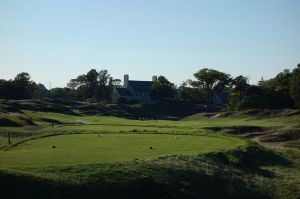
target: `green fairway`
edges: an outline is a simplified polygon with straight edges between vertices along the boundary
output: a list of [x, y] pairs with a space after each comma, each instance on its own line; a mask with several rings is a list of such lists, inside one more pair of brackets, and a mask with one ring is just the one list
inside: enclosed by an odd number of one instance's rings
[[100, 163], [106, 163], [117, 162], [135, 159], [146, 159], [165, 155], [194, 154], [204, 153], [219, 150], [226, 150], [243, 145], [245, 141], [235, 138], [218, 137], [208, 136], [175, 135], [155, 134], [73, 134], [71, 135], [65, 135], [46, 137], [28, 141], [18, 145], [7, 151], [0, 151], [0, 162], [1, 166], [25, 166], [48, 165], [73, 164]]

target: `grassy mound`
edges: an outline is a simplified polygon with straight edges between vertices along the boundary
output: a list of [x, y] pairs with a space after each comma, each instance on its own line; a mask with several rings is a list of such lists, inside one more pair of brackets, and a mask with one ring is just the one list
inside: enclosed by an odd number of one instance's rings
[[8, 113], [3, 113], [1, 114], [0, 115], [0, 126], [10, 126], [17, 127], [30, 125], [34, 125], [34, 124], [31, 117], [29, 117], [23, 114], [17, 113], [12, 113], [6, 114]]
[[300, 149], [300, 140], [296, 141], [292, 141], [286, 142], [282, 144], [283, 146], [288, 147]]
[[219, 127], [205, 127], [205, 129], [212, 130], [216, 132], [222, 132], [232, 134], [236, 134], [240, 135], [248, 133], [256, 133], [264, 131], [264, 128], [259, 126], [248, 126], [240, 125], [242, 126], [237, 126]]
[[260, 140], [264, 142], [279, 142], [296, 141], [300, 141], [300, 125], [291, 125], [283, 127], [279, 128], [272, 128], [267, 135], [261, 137]]
[[300, 110], [296, 109], [280, 109], [276, 110], [262, 109], [252, 109], [250, 110], [241, 111], [233, 112], [228, 111], [230, 112], [204, 113], [199, 113], [192, 115], [189, 116], [183, 119], [185, 121], [193, 121], [205, 119], [209, 118], [213, 119], [214, 118], [226, 118], [230, 117], [234, 118], [245, 117], [250, 117], [258, 119], [274, 118], [278, 118], [295, 116], [299, 116], [300, 114]]
[[[64, 100], [49, 99], [41, 100], [35, 100], [31, 99], [33, 100], [0, 100], [0, 110], [8, 112], [20, 112], [23, 110], [41, 111], [45, 112], [49, 111], [50, 112], [63, 113], [71, 115], [79, 115], [72, 110], [78, 104], [75, 102]], [[79, 102], [78, 105], [80, 104]]]
[[0, 185], [3, 190], [1, 194], [2, 198], [38, 198], [96, 198], [100, 196], [104, 198], [183, 198], [273, 198], [276, 194], [274, 185], [272, 181], [275, 176], [272, 171], [265, 169], [267, 165], [286, 167], [290, 167], [290, 162], [278, 154], [268, 150], [255, 146], [247, 146], [249, 147], [236, 149], [225, 152], [218, 152], [201, 155], [191, 156], [172, 156], [159, 158], [146, 161], [138, 160], [121, 163], [107, 164], [93, 164], [73, 166], [33, 167], [23, 167], [16, 170], [2, 170], [0, 173]]
[[134, 119], [144, 118], [147, 119], [169, 119], [176, 120], [204, 110], [202, 108], [195, 105], [187, 104], [108, 104], [92, 103], [72, 101], [67, 100], [63, 99], [54, 99], [32, 100], [0, 100], [0, 111], [12, 112], [16, 112], [24, 110], [38, 111], [43, 112], [49, 112], [62, 113], [75, 116], [86, 115], [96, 115], [111, 116]]

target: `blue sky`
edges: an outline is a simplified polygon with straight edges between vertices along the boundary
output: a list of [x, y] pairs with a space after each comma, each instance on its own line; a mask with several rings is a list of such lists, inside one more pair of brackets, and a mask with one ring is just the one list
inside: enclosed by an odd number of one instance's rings
[[70, 79], [87, 72], [90, 68], [101, 69], [107, 69], [114, 78], [122, 78], [125, 73], [130, 74], [130, 79], [145, 80], [150, 80], [152, 75], [164, 75], [170, 80], [178, 84], [187, 79], [193, 77], [193, 73], [204, 67], [212, 68], [234, 75], [244, 74], [250, 78], [251, 83], [255, 83], [263, 76], [266, 80], [286, 68], [294, 68], [300, 61], [300, 0], [194, 0], [104, 0], [51, 0], [47, 1], [41, 0], [0, 0], [0, 79], [11, 79], [18, 73], [24, 71], [29, 72], [34, 81], [43, 83], [48, 87], [51, 80], [52, 87], [65, 86]]

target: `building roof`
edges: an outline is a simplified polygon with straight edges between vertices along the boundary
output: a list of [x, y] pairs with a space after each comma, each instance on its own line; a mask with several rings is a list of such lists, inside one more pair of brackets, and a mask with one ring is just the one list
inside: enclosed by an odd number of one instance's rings
[[129, 79], [128, 84], [134, 91], [139, 92], [143, 92], [145, 93], [150, 92], [151, 84], [152, 86], [152, 81], [140, 81], [130, 80]]
[[116, 88], [116, 89], [120, 96], [131, 96], [131, 94], [127, 88]]

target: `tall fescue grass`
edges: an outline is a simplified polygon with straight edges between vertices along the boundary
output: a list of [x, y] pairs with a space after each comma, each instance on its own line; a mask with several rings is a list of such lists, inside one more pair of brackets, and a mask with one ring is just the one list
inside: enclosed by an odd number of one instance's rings
[[268, 134], [267, 134], [261, 138], [261, 141], [268, 142], [278, 142], [295, 141], [300, 140], [300, 125], [286, 125], [288, 126], [273, 128], [271, 129]]
[[0, 116], [0, 126], [23, 126], [34, 125], [32, 118], [26, 115], [18, 113], [1, 113]]

